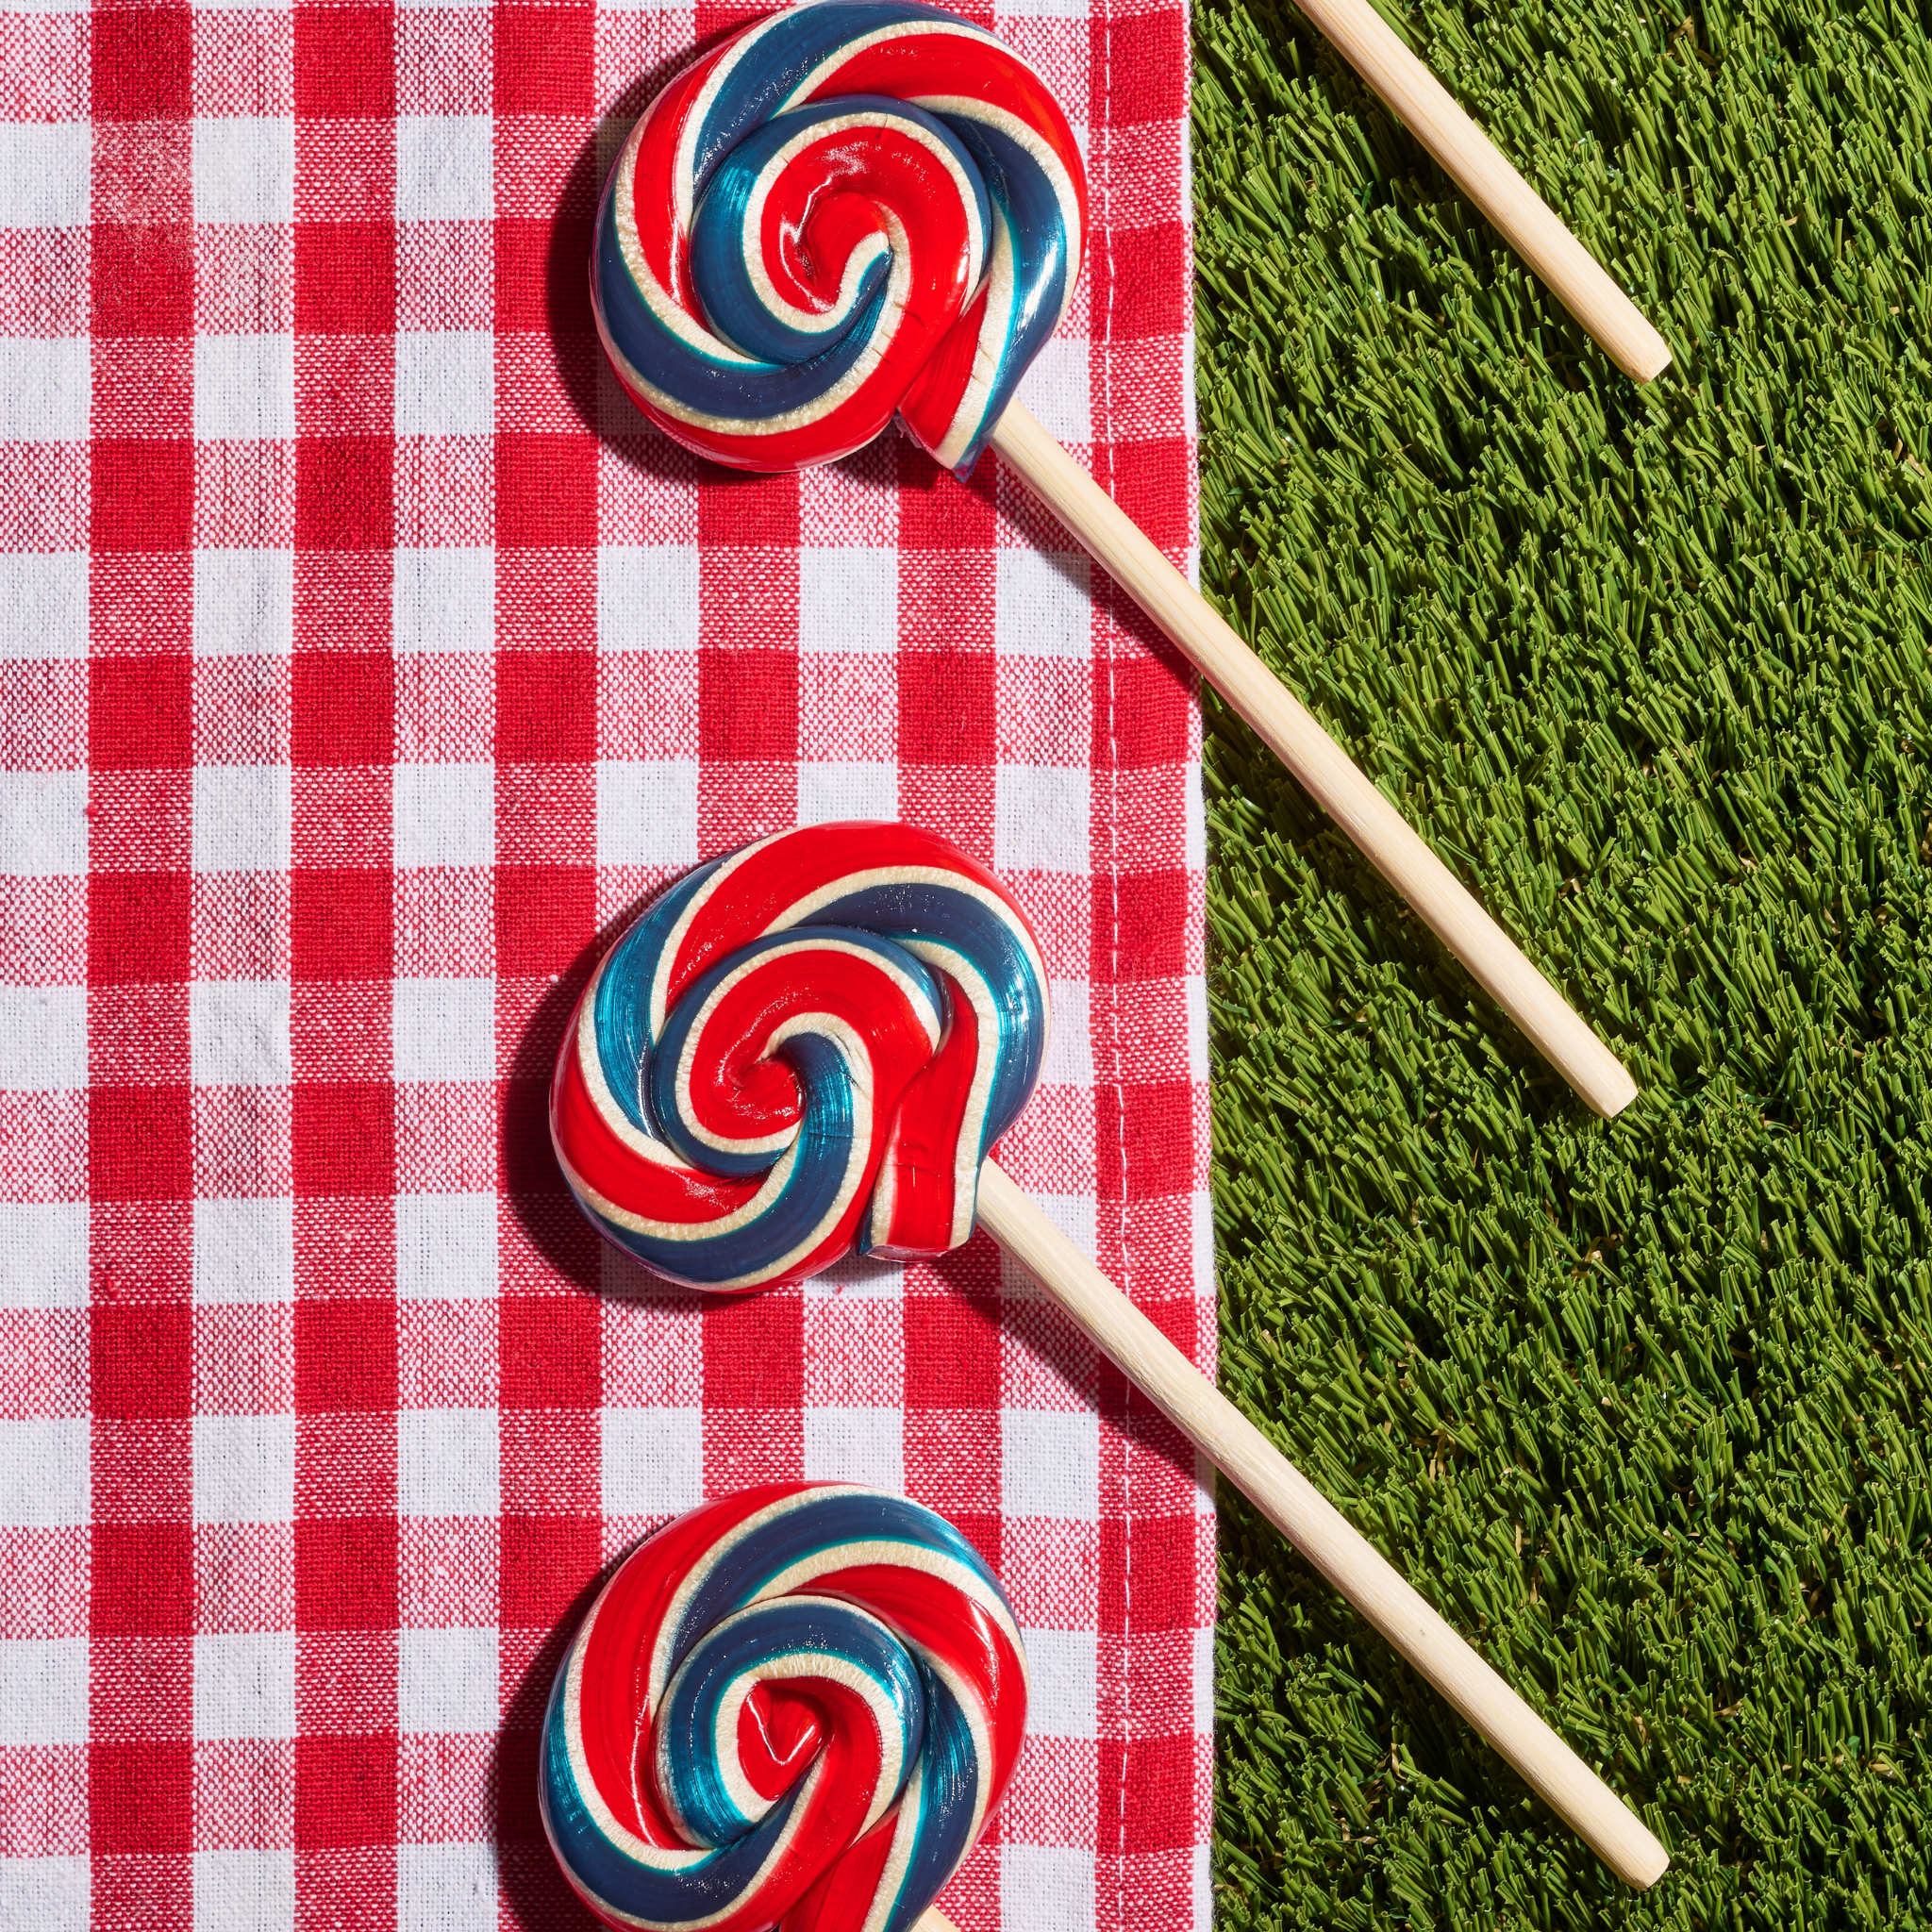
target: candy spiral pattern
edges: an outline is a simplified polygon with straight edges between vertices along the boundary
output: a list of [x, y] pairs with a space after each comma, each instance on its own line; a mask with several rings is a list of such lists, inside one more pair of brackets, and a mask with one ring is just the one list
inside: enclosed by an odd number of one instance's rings
[[591, 291], [601, 339], [617, 376], [641, 408], [677, 441], [731, 466], [774, 472], [832, 460], [872, 441], [898, 411], [911, 434], [943, 464], [967, 474], [1027, 366], [1066, 312], [1077, 275], [1086, 228], [1085, 170], [1066, 119], [1034, 71], [978, 26], [917, 0], [820, 0], [758, 21], [683, 70], [658, 95], [626, 141], [608, 182], [594, 231]]
[[540, 1762], [540, 1804], [549, 1840], [574, 1889], [608, 1925], [751, 1932], [783, 1922], [785, 1932], [907, 1932], [974, 1843], [1010, 1777], [1024, 1724], [1027, 1672], [1017, 1624], [998, 1584], [959, 1531], [929, 1510], [898, 1497], [843, 1485], [783, 1485], [753, 1490], [699, 1507], [657, 1532], [622, 1565], [587, 1615], [552, 1686]]
[[857, 822], [785, 832], [697, 869], [653, 903], [601, 960], [568, 1028], [551, 1089], [551, 1136], [576, 1201], [608, 1238], [662, 1275], [701, 1288], [733, 1291], [804, 1279], [853, 1248], [898, 1259], [942, 1253], [971, 1236], [980, 1161], [1030, 1098], [1044, 1056], [1048, 1021], [1045, 970], [1024, 915], [994, 876], [935, 834], [899, 824]]

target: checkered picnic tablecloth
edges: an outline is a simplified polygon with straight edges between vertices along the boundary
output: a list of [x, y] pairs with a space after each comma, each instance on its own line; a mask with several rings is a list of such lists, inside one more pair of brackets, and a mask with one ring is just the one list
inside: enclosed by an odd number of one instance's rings
[[[1043, 936], [1059, 1021], [1045, 1085], [1006, 1151], [1012, 1171], [1204, 1362], [1211, 1357], [1197, 718], [1187, 680], [989, 458], [964, 488], [898, 438], [801, 478], [742, 479], [692, 461], [637, 419], [601, 370], [585, 289], [592, 198], [620, 135], [665, 73], [744, 13], [719, 7], [61, 6], [0, 13], [0, 1924], [34, 1929], [584, 1924], [543, 1846], [533, 1795], [536, 1724], [560, 1646], [601, 1571], [642, 1532], [704, 1495], [769, 1477], [849, 1476], [904, 1490], [966, 1526], [1016, 1601], [1037, 1674], [1031, 1737], [1004, 1812], [942, 1902], [967, 1932], [1206, 1925], [1213, 1520], [1191, 1456], [981, 1241], [936, 1267], [846, 1267], [804, 1291], [716, 1301], [667, 1291], [601, 1251], [565, 1195], [544, 1130], [544, 1085], [565, 1013], [600, 947], [644, 898], [691, 862], [793, 821], [896, 814], [940, 828], [1009, 878]], [[1046, 0], [981, 17], [1042, 67], [1087, 142], [1097, 220], [1079, 303], [1026, 396], [1176, 558], [1193, 541], [1185, 18], [1173, 0]]]

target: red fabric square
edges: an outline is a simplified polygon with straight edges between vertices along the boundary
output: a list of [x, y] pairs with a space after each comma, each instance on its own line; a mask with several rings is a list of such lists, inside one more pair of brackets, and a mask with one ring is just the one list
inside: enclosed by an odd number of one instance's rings
[[341, 1285], [348, 1299], [298, 1303], [294, 1310], [294, 1401], [297, 1413], [306, 1415], [365, 1412], [392, 1413], [396, 1406], [397, 1377], [395, 1313], [393, 1301], [352, 1292], [369, 1284], [349, 1278]]
[[597, 930], [596, 874], [591, 866], [527, 865], [499, 867], [497, 879], [496, 944], [499, 973], [508, 975], [541, 975], [560, 973], [575, 965], [594, 938]]
[[193, 701], [192, 659], [171, 656], [97, 658], [90, 664], [89, 757], [95, 769], [141, 770], [187, 767], [193, 762]]
[[296, 1777], [295, 1839], [299, 1847], [387, 1846], [394, 1843], [397, 1807], [396, 1740], [392, 1735], [352, 1737], [298, 1737], [295, 1748]]
[[94, 441], [92, 454], [92, 541], [97, 551], [158, 552], [187, 548], [190, 542], [192, 522], [194, 453], [188, 440], [101, 440]]
[[756, 650], [704, 650], [699, 657], [699, 740], [701, 756], [748, 761], [791, 762], [796, 758], [798, 741], [798, 664], [796, 657], [785, 652]]
[[[92, 1847], [99, 1854], [188, 1854], [193, 1847], [193, 1783], [192, 1746], [187, 1741], [147, 1740], [94, 1744], [89, 1755], [89, 1807]], [[143, 1918], [157, 1901], [142, 1899]]]
[[387, 222], [347, 220], [297, 222], [293, 229], [293, 323], [297, 334], [380, 336], [391, 332], [394, 325], [394, 279], [389, 268], [393, 253], [393, 228]]
[[702, 1311], [704, 1344], [704, 1398], [707, 1408], [795, 1409], [802, 1400], [802, 1301], [796, 1290], [707, 1301]]
[[696, 491], [699, 542], [703, 547], [792, 548], [800, 541], [799, 480], [795, 474], [756, 475], [711, 473], [716, 479], [700, 482]]
[[[1103, 1198], [1146, 1199], [1189, 1191], [1192, 1175], [1192, 1088], [1188, 1082], [1100, 1087], [1095, 1093], [1095, 1128], [1098, 1186]], [[1128, 1121], [1124, 1128], [1121, 1117], [1124, 1108]]]
[[905, 763], [991, 768], [995, 761], [997, 682], [996, 660], [989, 652], [937, 652], [904, 655], [899, 663], [899, 752]]
[[584, 1295], [505, 1296], [499, 1307], [500, 1404], [507, 1409], [594, 1407], [601, 1398], [601, 1325], [597, 1303]]
[[1175, 122], [1185, 117], [1188, 70], [1185, 15], [1176, 8], [1096, 18], [1090, 26], [1093, 64], [1089, 89], [1094, 121], [1117, 127], [1154, 121]]
[[92, 1535], [92, 1631], [97, 1638], [192, 1636], [194, 1626], [194, 1587], [192, 1528], [185, 1524], [95, 1524]]
[[395, 112], [394, 14], [391, 8], [377, 4], [342, 7], [298, 6], [293, 9], [294, 111], [298, 117], [316, 118], [384, 118]]
[[186, 339], [193, 330], [194, 232], [185, 220], [137, 223], [96, 223], [92, 232], [92, 258], [88, 267], [94, 335], [104, 339]]
[[391, 1629], [395, 1626], [397, 1604], [394, 1518], [297, 1518], [294, 1528], [297, 1627], [302, 1630]]
[[588, 547], [596, 544], [597, 444], [589, 435], [546, 434], [501, 432], [497, 438], [497, 536], [506, 546]]
[[1111, 763], [1120, 770], [1184, 765], [1190, 754], [1192, 696], [1182, 664], [1171, 659], [1115, 661], [1092, 666], [1094, 727], [1091, 757], [1096, 769]]
[[293, 1179], [296, 1193], [313, 1196], [388, 1195], [393, 1188], [394, 1088], [386, 1081], [363, 1081], [299, 1083], [293, 1094]]
[[106, 121], [146, 121], [183, 117], [191, 111], [193, 13], [187, 8], [147, 4], [129, 10], [104, 10], [92, 21], [92, 103], [94, 117]]
[[1185, 972], [1189, 884], [1186, 873], [1173, 870], [1121, 879], [1119, 886], [1101, 874], [1092, 880], [1093, 930], [1108, 936], [1108, 946], [1118, 957], [1117, 977], [1121, 982], [1178, 974]]
[[375, 437], [301, 438], [296, 444], [295, 542], [299, 548], [336, 551], [387, 549], [392, 539], [392, 445], [388, 440]]
[[91, 1180], [92, 1198], [111, 1200], [177, 1200], [191, 1197], [192, 1186], [192, 1148], [189, 1090], [181, 1085], [91, 1089], [88, 1097]]
[[516, 1515], [506, 1513], [502, 1522], [501, 1620], [505, 1628], [553, 1628], [577, 1604], [586, 1602], [604, 1559], [595, 1518]]
[[1000, 1304], [994, 1295], [911, 1293], [905, 1302], [905, 1399], [908, 1409], [997, 1407], [1000, 1397]]
[[96, 1307], [92, 1313], [90, 1350], [92, 1404], [101, 1416], [137, 1418], [184, 1418], [193, 1413], [192, 1309], [182, 1305], [109, 1305]]
[[291, 724], [292, 762], [299, 766], [380, 765], [392, 756], [394, 728], [394, 659], [385, 651], [297, 652], [291, 666]]
[[90, 981], [102, 985], [181, 980], [187, 977], [190, 954], [192, 879], [187, 873], [93, 873], [87, 881]]
[[496, 675], [496, 756], [500, 760], [548, 763], [594, 759], [596, 753], [597, 702], [597, 658], [588, 651], [514, 652], [499, 655]]
[[386, 978], [391, 969], [393, 892], [391, 874], [360, 869], [298, 870], [292, 876], [291, 928], [291, 970], [294, 979], [362, 981]]
[[595, 8], [581, 4], [537, 7], [500, 6], [495, 9], [494, 109], [499, 114], [592, 114], [599, 107], [595, 80]]

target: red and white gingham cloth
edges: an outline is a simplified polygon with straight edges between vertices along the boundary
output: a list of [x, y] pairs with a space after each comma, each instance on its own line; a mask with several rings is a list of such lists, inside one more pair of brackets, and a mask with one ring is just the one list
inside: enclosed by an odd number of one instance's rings
[[[980, 1241], [936, 1267], [846, 1267], [804, 1291], [713, 1302], [663, 1290], [603, 1254], [567, 1198], [546, 1141], [543, 1089], [563, 1018], [597, 951], [647, 895], [695, 860], [802, 819], [899, 815], [941, 829], [1010, 879], [1043, 936], [1059, 1021], [1045, 1086], [1006, 1149], [1011, 1171], [1204, 1364], [1212, 1358], [1197, 717], [1186, 678], [989, 457], [966, 489], [897, 438], [802, 478], [741, 479], [695, 463], [642, 425], [602, 373], [585, 291], [592, 200], [622, 131], [667, 72], [743, 13], [717, 7], [58, 7], [0, 21], [0, 1925], [60, 1928], [579, 1925], [536, 1819], [536, 1726], [560, 1645], [600, 1572], [647, 1528], [705, 1495], [770, 1477], [844, 1476], [902, 1490], [962, 1524], [1007, 1583], [1036, 1673], [1032, 1733], [1004, 1812], [942, 1901], [966, 1932], [1207, 1926], [1213, 1523], [1191, 1453]], [[1046, 0], [981, 17], [1041, 66], [1084, 135], [1096, 220], [1079, 304], [1024, 393], [1176, 558], [1193, 541], [1185, 20], [1177, 0]]]

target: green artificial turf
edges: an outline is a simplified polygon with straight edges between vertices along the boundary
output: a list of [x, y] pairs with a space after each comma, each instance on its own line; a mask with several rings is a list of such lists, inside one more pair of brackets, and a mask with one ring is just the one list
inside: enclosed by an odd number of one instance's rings
[[1216, 1884], [1221, 1925], [1900, 1927], [1932, 1924], [1932, 940], [1926, 746], [1932, 739], [1932, 13], [1804, 0], [1671, 15], [1578, 0], [1430, 0], [1391, 19], [1665, 331], [1678, 362], [1647, 391], [1622, 378], [1284, 0], [1199, 0], [1195, 109], [1205, 585], [1625, 1059], [1644, 1091], [1614, 1125], [1589, 1116], [1237, 723], [1210, 704], [1208, 765], [1218, 1239], [1224, 1386], [1646, 1817], [1675, 1860], [1650, 1895], [1626, 1894], [1230, 1491], [1223, 1500]]

